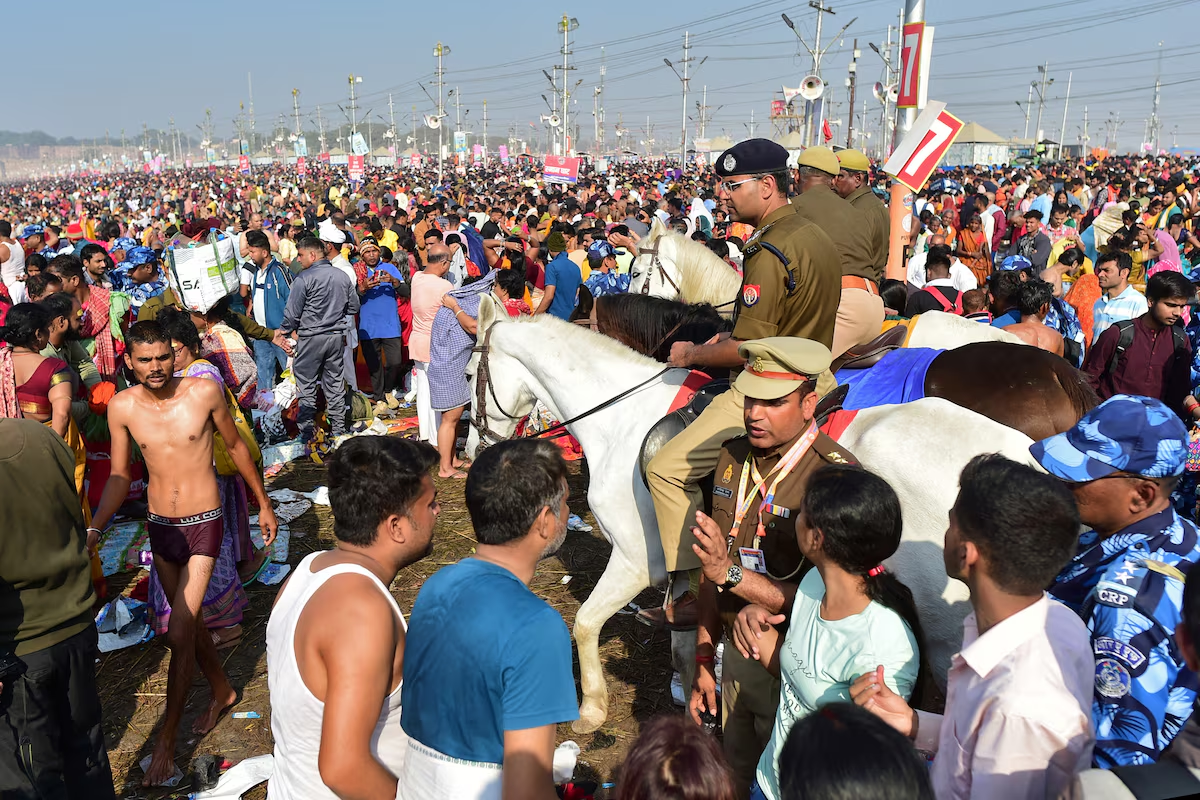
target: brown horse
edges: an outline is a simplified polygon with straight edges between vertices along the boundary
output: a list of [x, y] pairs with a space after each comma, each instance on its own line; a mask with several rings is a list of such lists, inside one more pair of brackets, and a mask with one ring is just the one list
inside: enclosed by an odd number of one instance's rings
[[[925, 395], [940, 397], [1039, 440], [1071, 428], [1081, 416], [1100, 402], [1081, 372], [1057, 355], [1026, 345], [984, 340], [941, 352], [929, 365], [924, 381]], [[620, 295], [599, 297], [596, 307], [597, 329], [644, 354], [666, 362], [672, 341], [705, 341], [719, 328], [713, 327], [720, 319], [710, 305], [695, 306], [639, 295]]]
[[943, 398], [1024, 433], [1036, 441], [1070, 429], [1087, 412], [1099, 404], [1099, 399], [1080, 371], [1056, 354], [1033, 347], [1002, 342], [977, 342], [942, 352], [929, 365], [925, 379], [925, 395]]

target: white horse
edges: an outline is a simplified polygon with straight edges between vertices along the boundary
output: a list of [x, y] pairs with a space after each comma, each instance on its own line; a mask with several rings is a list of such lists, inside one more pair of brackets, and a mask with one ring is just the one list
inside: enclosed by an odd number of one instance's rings
[[639, 243], [639, 253], [630, 266], [630, 293], [640, 293], [688, 303], [707, 303], [730, 312], [734, 301], [741, 289], [741, 278], [733, 268], [704, 245], [678, 233], [670, 232], [656, 216], [648, 234]]
[[[489, 298], [484, 298], [478, 317], [483, 356], [476, 354], [469, 369], [473, 390], [483, 389], [487, 443], [512, 436], [519, 420], [540, 399], [558, 419], [569, 420], [635, 386], [646, 385], [597, 413], [572, 423], [567, 429], [580, 442], [590, 465], [589, 506], [613, 552], [593, 591], [577, 612], [574, 633], [578, 648], [583, 698], [576, 733], [595, 731], [606, 719], [608, 696], [598, 650], [601, 626], [646, 587], [665, 581], [666, 569], [652, 501], [639, 472], [638, 457], [646, 433], [667, 411], [688, 372], [682, 369], [668, 369], [609, 338], [545, 315], [513, 321]], [[928, 640], [927, 655], [936, 675], [942, 676], [961, 639], [961, 621], [966, 612], [966, 588], [947, 580], [940, 556], [948, 512], [957, 491], [958, 475], [969, 459], [981, 453], [999, 452], [1029, 464], [1029, 437], [946, 401], [928, 398], [899, 406], [885, 406], [861, 411], [839, 439], [864, 465], [890, 480], [901, 500], [905, 524], [902, 546], [889, 565], [914, 593]], [[473, 457], [480, 446], [480, 429], [472, 427], [467, 450]], [[486, 387], [478, 386], [484, 357], [487, 368]]]

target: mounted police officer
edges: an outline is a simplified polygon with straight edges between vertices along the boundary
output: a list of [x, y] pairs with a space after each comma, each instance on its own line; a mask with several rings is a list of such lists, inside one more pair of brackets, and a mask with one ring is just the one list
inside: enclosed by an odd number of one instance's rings
[[[842, 267], [837, 245], [820, 227], [798, 216], [788, 201], [789, 174], [786, 149], [768, 140], [751, 138], [723, 152], [714, 165], [722, 181], [718, 191], [733, 220], [753, 225], [757, 230], [744, 247], [743, 286], [736, 300], [734, 329], [728, 337], [713, 344], [675, 343], [669, 361], [677, 366], [741, 368], [746, 360], [737, 352], [744, 341], [777, 336], [798, 337], [831, 346], [841, 286]], [[699, 560], [691, 548], [696, 539], [690, 530], [703, 499], [697, 483], [716, 468], [723, 442], [744, 434], [743, 393], [734, 386], [714, 400], [695, 422], [665, 445], [648, 465], [648, 479], [669, 572], [689, 572], [689, 584], [698, 580]], [[690, 591], [674, 603], [669, 589], [666, 607], [639, 613], [640, 622], [688, 630], [696, 625], [695, 594]], [[816, 384], [820, 396], [836, 387], [827, 369]]]

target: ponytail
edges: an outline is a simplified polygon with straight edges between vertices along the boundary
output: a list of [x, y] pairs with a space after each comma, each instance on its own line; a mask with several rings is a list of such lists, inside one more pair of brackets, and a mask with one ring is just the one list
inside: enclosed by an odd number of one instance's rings
[[864, 578], [864, 585], [867, 597], [897, 613], [906, 623], [916, 639], [918, 650], [918, 672], [912, 693], [913, 702], [918, 702], [923, 696], [925, 690], [933, 685], [930, 681], [932, 676], [925, 657], [926, 653], [926, 640], [920, 622], [911, 590], [902, 582], [888, 571], [880, 570], [875, 576], [868, 573]]

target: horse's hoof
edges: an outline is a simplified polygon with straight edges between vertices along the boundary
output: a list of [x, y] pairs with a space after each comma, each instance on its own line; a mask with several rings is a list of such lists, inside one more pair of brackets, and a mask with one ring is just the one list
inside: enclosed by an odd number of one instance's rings
[[594, 732], [602, 726], [606, 719], [606, 711], [602, 710], [595, 706], [585, 706], [580, 709], [580, 718], [572, 723], [572, 732], [580, 735]]

